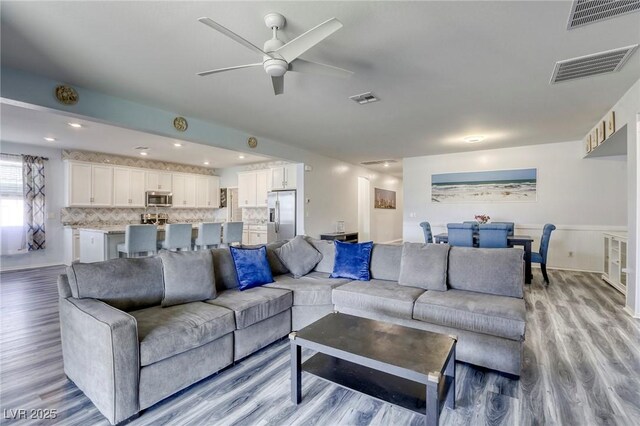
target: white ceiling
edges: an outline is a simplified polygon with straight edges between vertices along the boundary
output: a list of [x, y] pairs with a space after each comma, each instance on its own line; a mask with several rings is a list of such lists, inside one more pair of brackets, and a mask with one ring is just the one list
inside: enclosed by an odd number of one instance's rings
[[[353, 162], [581, 139], [640, 76], [640, 53], [636, 52], [620, 72], [551, 86], [549, 80], [556, 61], [640, 42], [640, 12], [568, 31], [566, 27], [571, 5], [570, 1], [323, 2], [2, 2], [2, 65], [39, 73], [62, 81], [218, 123]], [[249, 50], [196, 21], [206, 15], [259, 46], [271, 36], [261, 17], [273, 10], [286, 16], [288, 25], [280, 32], [285, 42], [334, 15], [345, 27], [305, 54], [302, 58], [350, 69], [356, 74], [348, 80], [294, 73], [285, 75], [285, 95], [274, 97], [268, 77], [259, 67], [204, 77], [194, 75], [199, 71], [261, 61]], [[362, 106], [348, 100], [349, 96], [372, 90], [382, 101]], [[470, 145], [463, 142], [462, 137], [472, 134], [486, 134], [486, 142]]]
[[[64, 115], [3, 104], [0, 108], [1, 136], [3, 141], [59, 148], [94, 151], [112, 154], [213, 168], [223, 168], [259, 162], [272, 161], [271, 158], [233, 151], [140, 132], [95, 122], [71, 118]], [[141, 157], [136, 147], [148, 147], [147, 156]], [[84, 126], [78, 129], [68, 126], [69, 122], [80, 122]], [[45, 141], [43, 137], [52, 137], [57, 139], [53, 142]], [[176, 147], [174, 143], [181, 143], [182, 147]], [[238, 155], [243, 155], [245, 159], [240, 159]], [[209, 164], [205, 165], [206, 160]]]

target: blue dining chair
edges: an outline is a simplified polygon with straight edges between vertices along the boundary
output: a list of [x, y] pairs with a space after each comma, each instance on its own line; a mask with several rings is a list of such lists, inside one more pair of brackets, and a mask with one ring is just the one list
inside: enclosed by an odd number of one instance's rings
[[546, 269], [547, 258], [550, 239], [551, 234], [556, 228], [556, 226], [552, 224], [545, 224], [544, 226], [540, 244], [539, 252], [531, 252], [531, 262], [540, 264], [545, 283], [549, 284], [549, 281]]
[[452, 246], [473, 247], [473, 236], [474, 230], [472, 224], [468, 223], [447, 223], [448, 235], [448, 244]]
[[508, 225], [500, 223], [493, 223], [489, 224], [479, 224], [479, 248], [506, 248], [508, 245], [507, 239], [509, 230]]
[[463, 224], [467, 224], [472, 226], [473, 232], [473, 233], [477, 234], [479, 231], [479, 225], [477, 221], [464, 221]]
[[421, 222], [420, 225], [422, 227], [425, 241], [425, 243], [433, 243], [433, 236], [429, 222]]
[[492, 222], [492, 224], [506, 224], [508, 227], [508, 236], [513, 236], [514, 234], [515, 226], [514, 222]]

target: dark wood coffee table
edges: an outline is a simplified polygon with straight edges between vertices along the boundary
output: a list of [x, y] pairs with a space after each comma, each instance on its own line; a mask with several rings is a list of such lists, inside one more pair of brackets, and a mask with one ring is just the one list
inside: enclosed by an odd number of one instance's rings
[[[425, 425], [438, 425], [440, 412], [444, 406], [455, 409], [455, 357], [456, 337], [439, 334], [339, 313], [332, 313], [299, 331], [290, 333], [291, 347], [291, 399], [297, 405], [302, 399], [302, 371], [309, 373], [344, 387], [396, 405], [425, 416]], [[302, 364], [300, 349], [304, 347], [318, 352]]]

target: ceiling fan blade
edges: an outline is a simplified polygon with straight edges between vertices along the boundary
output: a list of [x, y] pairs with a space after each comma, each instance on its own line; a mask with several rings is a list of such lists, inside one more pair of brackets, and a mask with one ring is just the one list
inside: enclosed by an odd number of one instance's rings
[[202, 17], [197, 20], [214, 29], [246, 47], [255, 52], [260, 54], [265, 55], [272, 57], [272, 55], [263, 51], [263, 50], [253, 44], [230, 30], [207, 17]]
[[354, 73], [348, 70], [324, 64], [308, 61], [298, 58], [289, 64], [289, 71], [325, 75], [333, 77], [346, 78], [351, 77]]
[[308, 50], [344, 26], [337, 18], [331, 18], [299, 36], [278, 49], [275, 52], [282, 56], [287, 62], [291, 62]]
[[271, 77], [275, 95], [278, 95], [283, 94], [284, 88], [284, 76], [279, 76], [281, 77]]
[[249, 64], [231, 67], [216, 69], [197, 73], [197, 75], [202, 76], [206, 76], [217, 73], [233, 70], [252, 67], [262, 66], [264, 64], [260, 63], [256, 63], [252, 64]]

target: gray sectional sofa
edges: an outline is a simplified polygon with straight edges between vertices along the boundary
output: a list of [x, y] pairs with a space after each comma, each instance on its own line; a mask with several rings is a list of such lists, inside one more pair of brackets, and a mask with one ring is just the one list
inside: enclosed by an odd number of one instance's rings
[[518, 249], [472, 249], [444, 246], [444, 265], [426, 261], [414, 279], [425, 273], [437, 284], [442, 280], [443, 292], [400, 284], [402, 270], [403, 246], [375, 244], [371, 256], [371, 282], [330, 278], [335, 250], [331, 243], [307, 239], [323, 256], [313, 271], [298, 279], [292, 277], [273, 251], [284, 243], [268, 244], [268, 259], [276, 282], [242, 291], [238, 289], [234, 265], [228, 249], [211, 249], [216, 295], [213, 299], [162, 307], [164, 286], [162, 258], [158, 257], [114, 260], [90, 264], [73, 264], [58, 280], [64, 372], [81, 389], [112, 424], [122, 422], [176, 392], [218, 371], [335, 310], [345, 313], [458, 336], [457, 355], [458, 360], [516, 375], [520, 374], [522, 349], [525, 332], [524, 275], [522, 251]]

